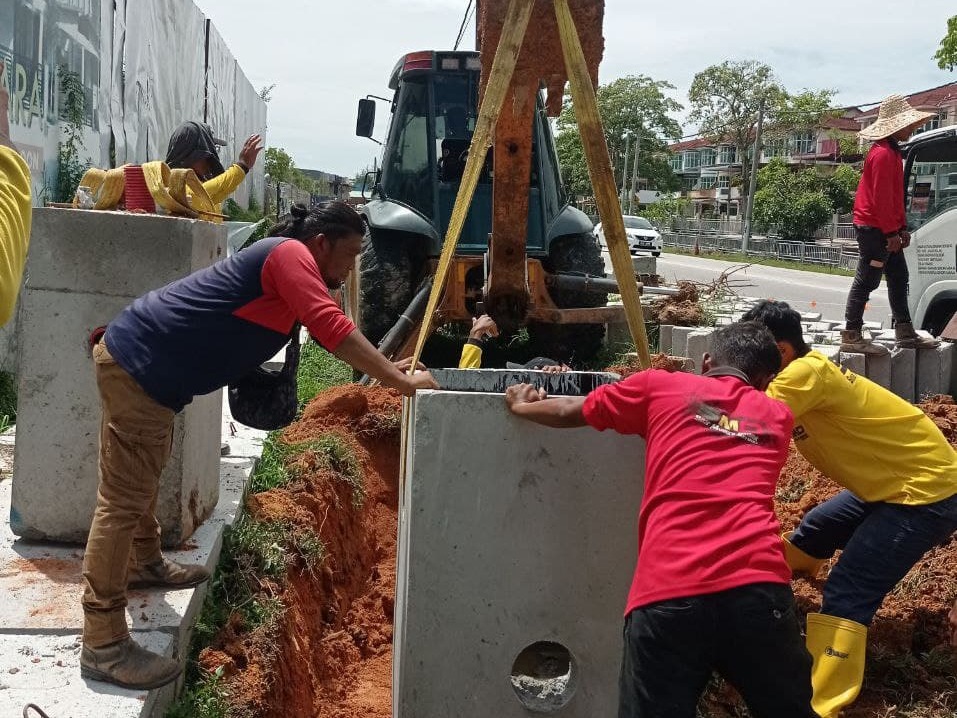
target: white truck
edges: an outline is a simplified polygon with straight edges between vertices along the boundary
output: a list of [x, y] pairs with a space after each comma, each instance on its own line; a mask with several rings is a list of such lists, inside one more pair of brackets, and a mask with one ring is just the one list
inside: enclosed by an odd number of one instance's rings
[[957, 310], [957, 125], [917, 134], [904, 146], [907, 220], [912, 233], [912, 243], [904, 252], [910, 272], [910, 289], [909, 300], [914, 326], [928, 331], [935, 336], [940, 334]]

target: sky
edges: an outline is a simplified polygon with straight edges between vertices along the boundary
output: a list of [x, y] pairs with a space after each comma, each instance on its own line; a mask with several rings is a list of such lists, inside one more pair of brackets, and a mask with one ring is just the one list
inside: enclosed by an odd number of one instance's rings
[[[686, 0], [682, 3], [638, 0], [607, 0], [604, 31], [606, 43], [599, 81], [605, 83], [628, 74], [642, 74], [675, 84], [674, 98], [687, 105], [687, 91], [696, 72], [726, 60], [758, 60], [771, 66], [782, 85], [793, 93], [805, 89], [832, 89], [840, 106], [874, 102], [891, 93], [907, 94], [957, 80], [957, 73], [939, 70], [933, 56], [946, 30], [946, 20], [957, 11], [953, 0], [918, 0], [910, 4], [885, 0], [738, 0], [728, 3]], [[469, 0], [196, 0], [196, 4], [214, 23], [252, 84], [258, 88], [276, 83], [268, 109], [268, 145], [282, 147], [293, 156], [297, 166], [351, 176], [371, 164], [380, 149], [371, 140], [354, 136], [357, 100], [369, 94], [389, 96], [388, 78], [398, 58], [408, 51], [452, 48]], [[377, 138], [386, 126], [386, 104], [378, 103]], [[474, 49], [474, 26], [471, 22], [460, 49]], [[679, 116], [687, 134], [696, 129]]]

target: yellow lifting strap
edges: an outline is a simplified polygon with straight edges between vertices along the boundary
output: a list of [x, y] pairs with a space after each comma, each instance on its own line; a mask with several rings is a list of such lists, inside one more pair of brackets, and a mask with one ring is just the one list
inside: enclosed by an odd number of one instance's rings
[[554, 0], [559, 32], [570, 86], [572, 99], [599, 214], [628, 324], [638, 354], [639, 366], [649, 369], [651, 362], [650, 353], [637, 283], [629, 249], [613, 171], [611, 165], [597, 104], [596, 96], [573, 17], [567, 0]]
[[413, 368], [419, 361], [426, 341], [429, 336], [434, 315], [445, 288], [448, 271], [485, 161], [487, 150], [492, 144], [495, 127], [516, 65], [535, 0], [511, 0], [498, 47], [496, 51], [467, 158], [462, 180], [456, 198], [424, 316], [420, 328], [413, 357]]

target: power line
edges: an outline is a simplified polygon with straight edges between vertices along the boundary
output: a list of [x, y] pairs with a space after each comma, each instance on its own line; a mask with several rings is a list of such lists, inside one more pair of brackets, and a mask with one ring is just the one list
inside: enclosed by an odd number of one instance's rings
[[473, 0], [469, 0], [463, 19], [454, 44], [453, 50], [457, 50], [464, 36], [467, 24], [473, 11]]

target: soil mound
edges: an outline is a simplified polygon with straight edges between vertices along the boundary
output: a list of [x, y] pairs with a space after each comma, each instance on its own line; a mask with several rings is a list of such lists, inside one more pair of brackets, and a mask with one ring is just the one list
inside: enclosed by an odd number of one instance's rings
[[699, 292], [696, 284], [686, 281], [682, 281], [677, 284], [678, 294], [652, 302], [649, 308], [650, 318], [660, 324], [667, 324], [681, 326], [698, 326], [704, 322], [704, 313], [699, 301]]
[[[651, 369], [662, 369], [669, 372], [682, 371], [684, 367], [684, 363], [680, 357], [672, 357], [663, 353], [651, 354]], [[604, 371], [618, 374], [623, 378], [643, 370], [638, 366], [637, 359], [633, 359], [627, 363], [609, 366]]]

